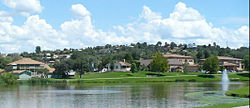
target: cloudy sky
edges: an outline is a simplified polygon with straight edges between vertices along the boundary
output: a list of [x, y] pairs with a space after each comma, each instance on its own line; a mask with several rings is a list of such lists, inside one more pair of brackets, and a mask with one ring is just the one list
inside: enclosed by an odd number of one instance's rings
[[237, 48], [243, 46], [249, 46], [249, 0], [184, 0], [180, 1], [174, 0], [92, 0], [0, 0], [0, 52], [4, 53], [21, 52], [25, 51], [30, 52], [34, 51], [35, 46], [40, 46], [45, 50], [50, 50], [68, 48], [84, 48], [89, 46], [93, 46], [109, 44], [129, 44], [135, 42], [146, 42], [154, 44], [158, 41], [167, 42], [185, 43], [208, 44], [214, 42], [224, 47], [227, 45], [232, 48]]

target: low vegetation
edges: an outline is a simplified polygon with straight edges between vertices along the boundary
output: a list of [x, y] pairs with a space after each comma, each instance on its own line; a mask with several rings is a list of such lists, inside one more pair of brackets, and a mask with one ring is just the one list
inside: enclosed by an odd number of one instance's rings
[[246, 103], [237, 103], [225, 104], [221, 104], [208, 106], [198, 107], [194, 107], [197, 108], [229, 108], [236, 107], [249, 105], [249, 102], [244, 102]]
[[1, 73], [0, 76], [0, 84], [3, 85], [11, 85], [16, 83], [17, 79], [17, 77], [16, 77], [11, 73], [3, 72], [5, 73]]

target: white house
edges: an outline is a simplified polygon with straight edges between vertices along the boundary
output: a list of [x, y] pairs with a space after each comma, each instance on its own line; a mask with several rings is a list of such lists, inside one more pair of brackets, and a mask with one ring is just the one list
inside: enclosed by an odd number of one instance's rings
[[131, 67], [130, 66], [132, 65], [126, 62], [125, 63], [125, 59], [124, 62], [118, 61], [117, 60], [114, 64], [114, 68], [115, 69], [111, 70], [111, 64], [109, 64], [111, 63], [107, 64], [107, 70], [109, 71], [113, 71], [120, 72], [118, 71], [125, 72], [130, 71]]

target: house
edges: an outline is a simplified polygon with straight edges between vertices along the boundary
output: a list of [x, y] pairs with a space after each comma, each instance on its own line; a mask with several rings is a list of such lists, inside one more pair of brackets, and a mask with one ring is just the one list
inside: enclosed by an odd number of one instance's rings
[[[219, 62], [220, 66], [224, 66], [224, 68], [230, 71], [242, 71], [244, 69], [244, 65], [241, 63], [242, 59], [235, 58], [223, 56], [217, 56], [217, 59], [218, 57], [220, 64]], [[207, 59], [201, 59], [200, 61], [200, 65], [204, 63], [203, 62]]]
[[[183, 72], [184, 66], [184, 65], [187, 61], [189, 69], [189, 72], [198, 72], [199, 66], [199, 65], [194, 63], [194, 61], [193, 57], [189, 56], [186, 56], [174, 54], [166, 54], [162, 56], [167, 57], [169, 62], [168, 63], [170, 66], [170, 70], [168, 70], [172, 72], [179, 71]], [[140, 61], [140, 65], [142, 66], [149, 67], [151, 61], [153, 61], [153, 59], [147, 59], [145, 60], [141, 59]]]
[[114, 64], [114, 68], [115, 69], [111, 70], [111, 64], [109, 64], [111, 63], [107, 64], [107, 70], [109, 71], [113, 71], [120, 72], [118, 71], [125, 72], [130, 71], [131, 68], [129, 67], [132, 65], [126, 62], [125, 63], [125, 59], [122, 63], [122, 61], [116, 61]]
[[175, 54], [166, 54], [162, 56], [169, 58], [168, 59], [170, 67], [170, 71], [173, 72], [178, 70], [182, 72], [183, 72], [184, 66], [184, 65], [187, 61], [189, 69], [189, 72], [198, 72], [199, 66], [199, 65], [194, 63], [194, 58], [190, 56], [179, 55]]
[[[19, 79], [28, 79], [36, 77], [43, 78], [41, 77], [46, 77], [51, 78], [55, 69], [54, 68], [50, 68], [49, 66], [44, 63], [37, 61], [33, 60], [30, 58], [23, 58], [21, 59], [16, 61], [8, 64], [8, 65], [12, 71], [12, 73], [19, 76]], [[41, 73], [38, 71], [42, 69], [48, 69], [48, 72], [46, 76], [45, 73]]]

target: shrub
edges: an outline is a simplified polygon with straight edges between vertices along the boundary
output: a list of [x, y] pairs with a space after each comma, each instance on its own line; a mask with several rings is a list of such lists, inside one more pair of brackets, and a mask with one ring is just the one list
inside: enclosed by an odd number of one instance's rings
[[185, 82], [187, 80], [183, 79], [176, 79], [175, 82]]
[[9, 73], [5, 72], [0, 75], [0, 80], [4, 83], [9, 85], [17, 83], [16, 82], [17, 78], [11, 73]]
[[215, 76], [213, 75], [198, 75], [198, 77], [207, 78], [215, 78]]
[[196, 82], [196, 79], [189, 79], [188, 82]]

